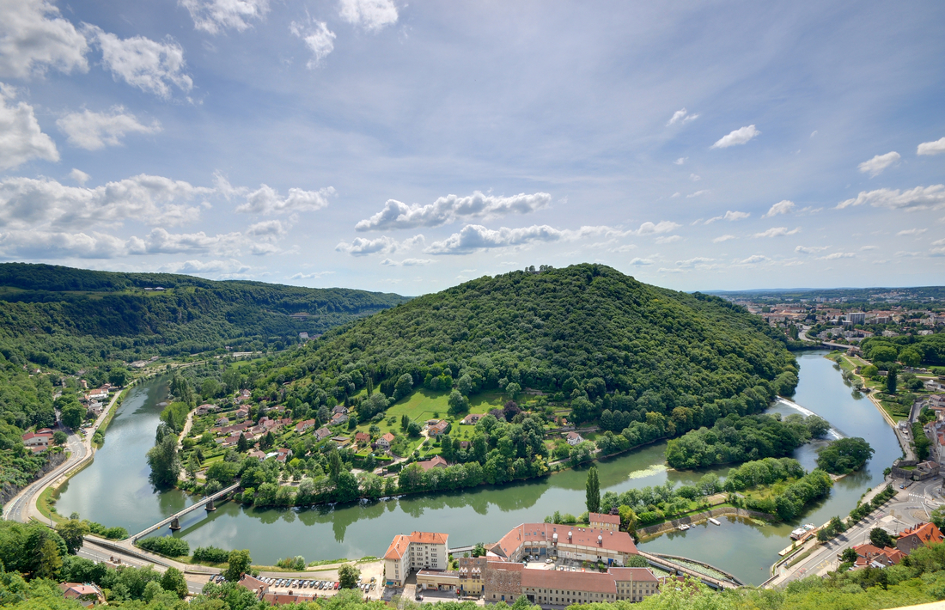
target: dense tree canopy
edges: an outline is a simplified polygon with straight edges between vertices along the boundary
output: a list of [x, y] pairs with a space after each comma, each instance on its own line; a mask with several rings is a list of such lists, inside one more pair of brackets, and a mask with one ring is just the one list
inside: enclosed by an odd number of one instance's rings
[[647, 412], [671, 418], [670, 435], [713, 422], [720, 412], [753, 412], [762, 409], [775, 394], [791, 394], [797, 382], [795, 360], [768, 326], [742, 308], [716, 297], [675, 292], [645, 285], [606, 266], [587, 264], [538, 272], [517, 272], [474, 280], [433, 295], [426, 295], [333, 332], [278, 360], [266, 382], [299, 381], [292, 389], [313, 406], [332, 399], [353, 402], [370, 380], [381, 393], [397, 400], [422, 387], [444, 390], [454, 387], [467, 396], [492, 388], [514, 393], [531, 387], [551, 393], [556, 400], [571, 401], [576, 421], [593, 420], [610, 410], [610, 429], [619, 433], [632, 422], [647, 422]]
[[860, 469], [870, 458], [875, 451], [864, 438], [854, 437], [845, 438], [834, 441], [819, 451], [817, 462], [818, 467], [834, 474], [846, 474]]
[[816, 416], [806, 418], [797, 414], [790, 415], [782, 421], [779, 415], [766, 414], [743, 416], [733, 414], [716, 421], [713, 427], [690, 431], [682, 437], [668, 442], [666, 452], [666, 458], [669, 465], [678, 469], [692, 469], [714, 465], [790, 455], [796, 448], [810, 440], [816, 434], [821, 436], [824, 432], [824, 420]]

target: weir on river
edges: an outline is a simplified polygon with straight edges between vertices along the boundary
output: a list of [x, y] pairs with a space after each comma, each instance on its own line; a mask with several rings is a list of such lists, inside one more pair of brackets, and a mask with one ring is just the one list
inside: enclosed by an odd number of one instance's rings
[[[273, 564], [282, 557], [301, 555], [310, 560], [382, 555], [394, 534], [418, 530], [448, 532], [451, 548], [493, 542], [522, 522], [539, 522], [556, 510], [578, 515], [585, 511], [585, 468], [512, 485], [407, 497], [392, 500], [300, 509], [253, 509], [231, 502], [219, 504], [213, 514], [198, 510], [185, 515], [175, 536], [184, 537], [192, 548], [211, 545], [231, 549], [249, 549], [255, 563]], [[110, 526], [119, 525], [137, 532], [192, 505], [195, 500], [178, 490], [156, 492], [149, 482], [145, 453], [153, 444], [161, 402], [166, 396], [166, 380], [157, 379], [140, 385], [127, 397], [110, 426], [104, 447], [98, 452], [94, 463], [76, 476], [62, 492], [57, 508], [62, 515], [76, 510], [81, 516]], [[829, 497], [804, 514], [798, 522], [826, 522], [831, 516], [847, 514], [865, 490], [881, 482], [883, 469], [901, 454], [894, 434], [868, 400], [857, 398], [822, 353], [799, 354], [800, 382], [793, 400], [776, 402], [769, 410], [782, 413], [813, 412], [828, 420], [839, 435], [864, 437], [877, 452], [866, 468], [837, 482]], [[745, 520], [725, 518], [720, 526], [696, 525], [686, 532], [673, 532], [639, 545], [646, 552], [690, 557], [720, 567], [748, 584], [759, 584], [767, 578], [767, 568], [777, 557], [778, 551], [789, 544], [789, 535], [796, 523], [762, 525]], [[709, 471], [725, 477], [729, 467], [682, 473], [664, 467], [665, 442], [597, 463], [602, 492], [673, 483], [692, 484]], [[826, 442], [820, 440], [797, 449], [794, 455], [807, 470], [815, 467], [816, 449]]]

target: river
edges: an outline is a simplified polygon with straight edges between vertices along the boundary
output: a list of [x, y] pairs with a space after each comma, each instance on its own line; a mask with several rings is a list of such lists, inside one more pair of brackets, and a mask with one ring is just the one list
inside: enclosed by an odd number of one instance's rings
[[[556, 510], [577, 515], [584, 511], [586, 471], [566, 471], [537, 481], [459, 492], [414, 496], [392, 501], [310, 509], [252, 509], [231, 502], [219, 505], [216, 512], [195, 511], [182, 520], [180, 535], [194, 547], [248, 548], [256, 564], [273, 564], [281, 557], [301, 555], [309, 560], [382, 555], [394, 534], [416, 530], [448, 532], [450, 547], [496, 540], [521, 522], [539, 521]], [[166, 389], [165, 381], [155, 380], [136, 387], [125, 400], [108, 429], [105, 445], [97, 454], [93, 465], [76, 475], [62, 493], [56, 509], [63, 515], [76, 511], [82, 516], [108, 525], [121, 525], [134, 533], [192, 503], [190, 497], [176, 490], [156, 493], [149, 484], [145, 452], [151, 447]], [[877, 451], [865, 469], [838, 482], [828, 497], [805, 514], [800, 522], [824, 523], [833, 515], [846, 515], [866, 490], [883, 480], [882, 470], [901, 454], [895, 435], [867, 398], [856, 397], [821, 351], [799, 354], [799, 383], [794, 401], [830, 421], [835, 430], [845, 436], [863, 436]], [[754, 585], [764, 581], [778, 551], [790, 544], [788, 535], [796, 524], [762, 525], [725, 519], [722, 526], [696, 526], [686, 532], [670, 533], [640, 545], [643, 550], [681, 555], [711, 563]], [[709, 471], [681, 472], [667, 470], [664, 464], [664, 442], [598, 463], [602, 492], [663, 484], [668, 480], [680, 484], [693, 482]], [[813, 467], [820, 442], [799, 447], [794, 456], [808, 469]], [[794, 409], [779, 403], [771, 410], [790, 414]], [[710, 470], [724, 476], [728, 467]]]

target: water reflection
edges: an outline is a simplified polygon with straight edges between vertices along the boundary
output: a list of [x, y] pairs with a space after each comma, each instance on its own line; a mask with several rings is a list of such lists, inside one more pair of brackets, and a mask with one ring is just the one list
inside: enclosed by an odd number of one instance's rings
[[[301, 555], [309, 560], [382, 555], [394, 534], [419, 530], [447, 532], [451, 547], [496, 540], [513, 527], [526, 521], [540, 521], [555, 511], [577, 515], [584, 512], [586, 470], [561, 472], [538, 480], [465, 491], [408, 496], [393, 500], [299, 509], [256, 509], [231, 502], [220, 504], [215, 512], [193, 511], [182, 522], [183, 529], [175, 534], [186, 539], [192, 547], [213, 545], [223, 548], [248, 548], [255, 562], [271, 564], [283, 557]], [[165, 390], [156, 384], [128, 397], [108, 433], [108, 441], [92, 466], [78, 476], [60, 501], [60, 512], [79, 511], [84, 517], [136, 531], [188, 505], [192, 500], [178, 491], [154, 493], [147, 481], [148, 469], [143, 456], [152, 443]], [[825, 523], [831, 516], [847, 514], [862, 493], [882, 480], [882, 470], [901, 454], [895, 437], [870, 401], [853, 398], [839, 375], [821, 353], [800, 355], [800, 383], [794, 401], [826, 418], [841, 435], [864, 437], [877, 451], [865, 470], [838, 481], [829, 497], [814, 505], [799, 522]], [[761, 524], [731, 517], [720, 526], [695, 527], [686, 532], [673, 532], [642, 544], [646, 550], [688, 556], [716, 565], [750, 583], [761, 583], [779, 550], [791, 544], [788, 535], [797, 523]], [[602, 491], [618, 491], [666, 483], [692, 484], [709, 471], [724, 476], [729, 467], [684, 473], [666, 469], [664, 459], [665, 443], [658, 443], [597, 463]], [[798, 449], [794, 455], [807, 470], [815, 467], [817, 451], [826, 441], [816, 441]], [[789, 406], [779, 405], [771, 410], [787, 414], [793, 412]]]

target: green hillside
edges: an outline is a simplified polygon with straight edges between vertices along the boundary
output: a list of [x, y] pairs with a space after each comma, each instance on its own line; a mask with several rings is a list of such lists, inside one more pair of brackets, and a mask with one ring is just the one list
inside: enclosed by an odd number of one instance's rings
[[408, 300], [397, 295], [345, 289], [313, 289], [245, 281], [211, 281], [184, 275], [100, 272], [36, 264], [0, 263], [0, 347], [4, 357], [69, 372], [100, 360], [132, 360], [147, 356], [190, 354], [229, 345], [243, 349], [258, 349], [276, 340], [280, 347], [303, 331], [313, 335]]
[[330, 399], [357, 404], [368, 384], [397, 400], [422, 387], [432, 390], [459, 389], [466, 397], [513, 384], [546, 392], [558, 404], [571, 402], [574, 418], [591, 421], [607, 411], [609, 425], [618, 432], [632, 421], [645, 421], [649, 412], [677, 418], [664, 432], [672, 434], [713, 422], [719, 415], [760, 411], [776, 393], [791, 393], [796, 383], [796, 363], [780, 339], [769, 334], [768, 327], [756, 317], [720, 298], [672, 291], [645, 284], [603, 265], [582, 264], [562, 269], [517, 272], [474, 280], [435, 294], [427, 295], [332, 332], [277, 361], [267, 380], [273, 384], [299, 379], [292, 392], [314, 408]]
[[[24, 429], [55, 424], [53, 397], [62, 376], [85, 371], [84, 376], [93, 386], [108, 380], [109, 370], [126, 362], [157, 356], [179, 356], [231, 346], [235, 350], [280, 349], [298, 342], [298, 332], [315, 334], [406, 301], [399, 295], [343, 289], [312, 289], [243, 281], [216, 282], [182, 275], [102, 272], [36, 264], [0, 263], [0, 496], [5, 497], [35, 474], [44, 462], [23, 448], [19, 437]], [[69, 379], [70, 393], [76, 386], [75, 379]]]

